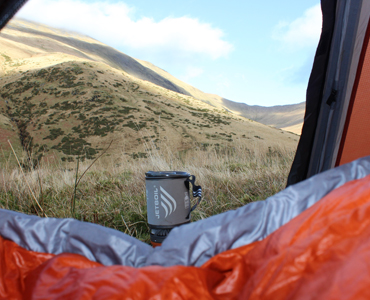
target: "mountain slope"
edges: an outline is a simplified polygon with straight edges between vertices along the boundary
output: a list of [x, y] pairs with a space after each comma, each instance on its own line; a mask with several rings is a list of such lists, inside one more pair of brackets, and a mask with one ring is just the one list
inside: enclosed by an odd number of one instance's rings
[[5, 154], [10, 151], [7, 138], [18, 148], [23, 148], [35, 164], [39, 159], [73, 161], [77, 156], [88, 159], [94, 158], [113, 141], [109, 154], [114, 155], [127, 155], [133, 157], [145, 157], [152, 151], [169, 145], [179, 151], [194, 148], [205, 149], [209, 147], [235, 147], [236, 143], [246, 143], [252, 147], [272, 147], [283, 145], [288, 149], [294, 150], [297, 143], [297, 136], [244, 118], [215, 107], [191, 96], [177, 80], [170, 81], [167, 75], [155, 71], [156, 67], [132, 58], [90, 38], [22, 21], [14, 21], [0, 36], [0, 65], [2, 72], [0, 80], [1, 95], [0, 102], [0, 129], [1, 147]]
[[68, 32], [21, 20], [15, 20], [10, 23], [2, 33], [1, 36], [8, 40], [32, 47], [34, 53], [50, 56], [50, 60], [52, 60], [51, 53], [57, 52], [76, 57], [80, 59], [86, 59], [103, 62], [115, 68], [121, 69], [133, 76], [140, 79], [149, 81], [155, 84], [176, 92], [192, 96], [217, 108], [232, 111], [242, 116], [262, 123], [271, 126], [284, 129], [290, 129], [295, 133], [300, 134], [300, 129], [303, 121], [304, 109], [302, 104], [294, 108], [290, 105], [274, 107], [259, 107], [256, 114], [256, 108], [246, 105], [240, 105], [217, 95], [205, 93], [194, 87], [179, 80], [167, 72], [148, 62], [133, 58], [91, 38], [74, 33]]

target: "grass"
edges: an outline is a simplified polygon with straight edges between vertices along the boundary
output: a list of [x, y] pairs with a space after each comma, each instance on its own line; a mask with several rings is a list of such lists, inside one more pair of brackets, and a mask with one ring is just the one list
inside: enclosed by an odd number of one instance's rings
[[[123, 154], [116, 160], [109, 156], [103, 156], [88, 171], [89, 161], [79, 162], [78, 175], [76, 172], [77, 163], [54, 165], [42, 164], [35, 170], [24, 173], [29, 185], [45, 213], [48, 217], [67, 218], [72, 217], [72, 203], [71, 199], [75, 199], [73, 214], [76, 219], [95, 223], [122, 231], [145, 242], [149, 242], [149, 238], [146, 213], [145, 182], [145, 171], [171, 170], [186, 171], [197, 176], [197, 184], [202, 185], [204, 200], [192, 214], [192, 220], [194, 221], [237, 208], [250, 202], [266, 199], [284, 188], [292, 160], [293, 155], [282, 148], [264, 150], [253, 148], [241, 144], [231, 148], [208, 147], [178, 152], [168, 147], [163, 147], [159, 150], [152, 150], [148, 157], [136, 157]], [[40, 209], [34, 205], [34, 200], [19, 168], [11, 168], [6, 164], [0, 171], [0, 208], [44, 216]], [[78, 178], [86, 170], [84, 177], [75, 190], [76, 174]]]

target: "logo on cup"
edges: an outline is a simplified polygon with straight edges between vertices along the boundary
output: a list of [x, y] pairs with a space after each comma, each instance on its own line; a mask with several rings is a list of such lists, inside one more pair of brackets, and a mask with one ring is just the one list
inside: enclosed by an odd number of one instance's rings
[[159, 211], [159, 205], [162, 206], [165, 211], [165, 217], [163, 218], [166, 218], [172, 214], [176, 209], [177, 207], [176, 200], [161, 186], [160, 185], [159, 190], [155, 187], [154, 191], [155, 209], [155, 214], [158, 220], [160, 218]]

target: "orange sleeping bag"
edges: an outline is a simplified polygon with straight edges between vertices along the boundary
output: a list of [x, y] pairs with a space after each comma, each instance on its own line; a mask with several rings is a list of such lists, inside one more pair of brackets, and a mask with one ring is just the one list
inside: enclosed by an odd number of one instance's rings
[[13, 242], [0, 238], [0, 299], [275, 299], [370, 299], [370, 175], [362, 179], [349, 182], [332, 192], [263, 240], [216, 255], [201, 267], [191, 267], [179, 266], [167, 267], [153, 266], [138, 268], [123, 266], [106, 266], [90, 261], [82, 256], [68, 253], [56, 255], [33, 252], [20, 247]]

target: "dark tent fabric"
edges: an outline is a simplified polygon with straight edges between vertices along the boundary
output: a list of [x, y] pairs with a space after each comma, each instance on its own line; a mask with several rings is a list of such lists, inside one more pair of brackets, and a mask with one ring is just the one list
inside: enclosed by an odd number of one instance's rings
[[0, 3], [0, 31], [14, 15], [24, 4], [28, 0], [1, 0]]
[[369, 84], [368, 73], [370, 62], [366, 55], [369, 35], [370, 2], [363, 0], [356, 1], [336, 0], [322, 0], [323, 16], [323, 30], [316, 56], [307, 91], [305, 119], [296, 155], [288, 179], [288, 186], [294, 184], [321, 172], [370, 154], [370, 136], [368, 129], [370, 124], [368, 116], [370, 104], [367, 97]]
[[367, 236], [370, 229], [370, 175], [362, 179], [350, 181], [332, 192], [296, 217], [262, 240], [216, 255], [200, 267], [173, 266], [169, 267], [153, 266], [138, 268], [123, 266], [104, 266], [79, 255], [67, 253], [56, 255], [29, 251], [10, 241], [0, 238], [0, 297], [4, 299], [188, 299], [363, 299], [370, 298], [370, 241]]
[[288, 186], [297, 183], [307, 178], [308, 168], [311, 155], [311, 150], [313, 146], [315, 133], [317, 129], [317, 124], [321, 106], [321, 100], [324, 87], [329, 58], [332, 37], [335, 23], [336, 1], [328, 0], [321, 0], [321, 6], [323, 17], [322, 33], [316, 53], [308, 85], [306, 97], [306, 105], [303, 128], [297, 149], [294, 161], [292, 165], [290, 173], [288, 177]]

